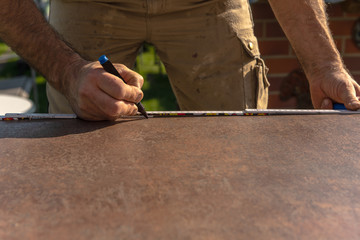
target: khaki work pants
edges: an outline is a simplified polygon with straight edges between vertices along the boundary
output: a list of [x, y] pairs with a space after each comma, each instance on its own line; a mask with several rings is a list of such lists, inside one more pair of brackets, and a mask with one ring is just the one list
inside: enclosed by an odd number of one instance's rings
[[[266, 67], [260, 57], [257, 40], [254, 35], [252, 18], [248, 0], [101, 0], [51, 0], [50, 15], [50, 23], [85, 59], [96, 61], [100, 55], [106, 54], [114, 63], [122, 63], [132, 69], [139, 50], [144, 42], [153, 43], [161, 60], [164, 64], [173, 90], [181, 110], [242, 110], [248, 108], [266, 108], [268, 99], [268, 88], [269, 84], [266, 78]], [[58, 92], [48, 84], [49, 111], [53, 113], [71, 113], [72, 109], [63, 95]]]

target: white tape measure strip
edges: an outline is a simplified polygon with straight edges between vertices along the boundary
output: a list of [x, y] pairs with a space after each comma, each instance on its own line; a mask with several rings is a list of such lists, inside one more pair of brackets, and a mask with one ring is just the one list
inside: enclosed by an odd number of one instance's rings
[[360, 114], [360, 111], [338, 110], [324, 110], [302, 109], [247, 109], [243, 111], [147, 111], [147, 114], [151, 117], [172, 116], [176, 117], [187, 116], [234, 116], [255, 115], [307, 115], [330, 114]]

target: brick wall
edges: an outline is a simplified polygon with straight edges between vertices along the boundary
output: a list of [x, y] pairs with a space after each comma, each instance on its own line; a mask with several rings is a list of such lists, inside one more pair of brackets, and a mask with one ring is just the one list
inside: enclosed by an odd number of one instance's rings
[[[285, 78], [294, 70], [301, 67], [292, 49], [281, 28], [277, 22], [267, 1], [261, 1], [251, 5], [255, 24], [255, 33], [258, 38], [261, 54], [270, 70], [268, 75], [271, 85], [269, 91], [269, 108], [297, 108], [297, 103], [300, 101], [299, 98], [293, 97], [285, 101], [280, 100], [279, 94], [284, 91], [280, 91], [280, 87]], [[343, 57], [345, 64], [356, 80], [360, 83], [360, 49], [353, 43], [352, 38], [353, 27], [355, 22], [360, 16], [360, 12], [354, 13], [350, 13], [343, 10], [342, 4], [329, 4], [328, 11], [330, 27], [339, 51]]]

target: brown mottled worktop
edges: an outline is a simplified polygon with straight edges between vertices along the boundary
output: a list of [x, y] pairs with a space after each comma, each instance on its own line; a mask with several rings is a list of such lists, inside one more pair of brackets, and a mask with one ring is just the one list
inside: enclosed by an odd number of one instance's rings
[[87, 122], [80, 120], [62, 120], [0, 121], [0, 239], [193, 239], [360, 239], [360, 115], [318, 115], [311, 116], [214, 117], [158, 118], [146, 120], [120, 120], [116, 122]]

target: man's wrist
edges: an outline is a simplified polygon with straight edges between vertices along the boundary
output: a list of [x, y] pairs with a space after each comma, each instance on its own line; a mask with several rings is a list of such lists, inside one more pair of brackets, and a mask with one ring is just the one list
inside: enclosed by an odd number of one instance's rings
[[347, 71], [342, 61], [340, 59], [340, 61], [321, 63], [314, 63], [310, 65], [304, 66], [303, 67], [305, 73], [309, 79], [309, 80], [331, 75], [335, 73], [343, 72]]
[[65, 95], [69, 92], [69, 88], [71, 88], [73, 84], [74, 81], [79, 78], [81, 69], [88, 63], [87, 61], [80, 57], [77, 53], [73, 52], [74, 53], [67, 57], [62, 60], [62, 64], [58, 64], [53, 70], [49, 79], [48, 80], [52, 85], [54, 87], [60, 92]]

